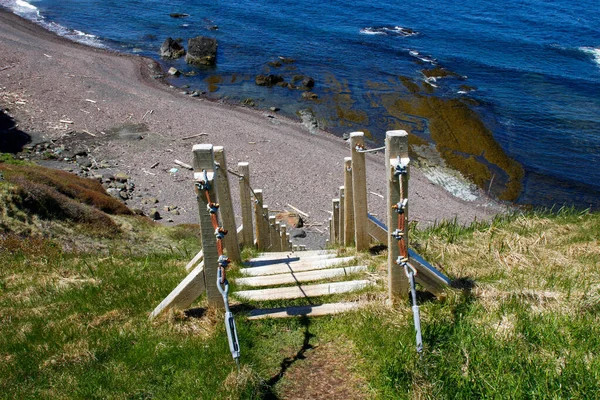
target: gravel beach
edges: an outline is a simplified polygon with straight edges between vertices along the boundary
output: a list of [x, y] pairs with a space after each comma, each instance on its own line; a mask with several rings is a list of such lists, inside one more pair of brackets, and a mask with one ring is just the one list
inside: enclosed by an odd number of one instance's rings
[[[96, 165], [104, 161], [104, 167], [93, 174], [124, 172], [136, 186], [126, 203], [132, 208], [138, 208], [148, 212], [150, 207], [157, 207], [163, 215], [162, 223], [197, 223], [197, 211], [191, 172], [173, 163], [176, 159], [191, 164], [193, 144], [204, 143], [224, 146], [229, 168], [235, 172], [238, 162], [250, 162], [251, 187], [264, 190], [265, 203], [273, 210], [291, 210], [288, 203], [309, 214], [308, 238], [296, 242], [316, 248], [324, 245], [326, 227], [332, 198], [339, 197], [338, 189], [343, 183], [343, 158], [350, 156], [349, 143], [326, 132], [311, 133], [301, 122], [284, 118], [273, 112], [229, 105], [183, 94], [184, 89], [171, 87], [153, 76], [161, 72], [157, 63], [149, 59], [88, 47], [60, 37], [0, 8], [0, 107], [18, 123], [15, 130], [28, 134], [35, 141], [54, 141], [63, 145], [84, 146], [89, 157]], [[441, 187], [430, 182], [418, 168], [412, 168], [410, 186], [410, 219], [424, 226], [437, 220], [457, 218], [462, 222], [485, 219], [505, 210], [506, 206], [493, 201], [482, 194], [474, 201], [465, 201], [453, 196]], [[385, 221], [385, 173], [383, 152], [367, 155], [367, 169], [369, 210]], [[54, 162], [56, 168], [80, 171], [75, 163]], [[238, 190], [237, 177], [230, 175], [230, 184], [235, 194]], [[163, 210], [165, 206], [177, 207], [179, 216]], [[148, 197], [157, 198], [158, 204], [141, 204]], [[11, 135], [12, 130], [0, 134]]]

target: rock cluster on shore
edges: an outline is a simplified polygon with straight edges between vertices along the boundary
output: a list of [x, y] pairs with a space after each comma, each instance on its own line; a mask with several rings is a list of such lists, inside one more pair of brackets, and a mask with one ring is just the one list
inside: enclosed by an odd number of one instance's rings
[[171, 59], [177, 59], [185, 55], [185, 61], [189, 64], [199, 66], [210, 66], [216, 64], [217, 49], [218, 45], [216, 39], [202, 36], [197, 36], [188, 40], [188, 48], [187, 53], [184, 47], [180, 44], [180, 40], [175, 40], [169, 37], [164, 41], [159, 50], [159, 55], [164, 58]]
[[213, 38], [198, 36], [199, 37], [192, 38], [188, 40], [188, 51], [185, 59], [188, 64], [200, 66], [208, 66], [216, 64], [217, 48], [217, 41]]
[[169, 36], [163, 43], [160, 48], [159, 53], [160, 57], [171, 59], [176, 59], [185, 56], [186, 52], [182, 45], [178, 41], [174, 40]]
[[[77, 133], [73, 132], [65, 136], [66, 140], [54, 140], [25, 146], [19, 155], [20, 159], [43, 164], [54, 163], [61, 163], [60, 169], [77, 174], [82, 177], [96, 180], [101, 183], [109, 195], [131, 206], [134, 203], [139, 203], [140, 208], [134, 209], [135, 214], [146, 215], [155, 221], [163, 218], [155, 204], [159, 203], [158, 198], [146, 195], [146, 197], [136, 191], [135, 181], [127, 174], [119, 170], [116, 162], [108, 160], [97, 160], [86, 145], [77, 140]], [[165, 205], [162, 210], [172, 216], [180, 216], [180, 207], [173, 205]], [[168, 218], [167, 222], [172, 222], [172, 218]], [[51, 165], [56, 168], [56, 164]]]

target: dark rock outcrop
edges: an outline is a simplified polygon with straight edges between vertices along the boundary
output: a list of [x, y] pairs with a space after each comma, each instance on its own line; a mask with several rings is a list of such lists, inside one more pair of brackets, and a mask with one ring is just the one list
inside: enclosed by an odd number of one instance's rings
[[172, 59], [176, 59], [181, 57], [186, 54], [185, 49], [181, 45], [181, 44], [174, 40], [170, 37], [168, 37], [161, 46], [159, 53], [161, 57]]
[[217, 40], [213, 38], [198, 36], [199, 37], [192, 38], [188, 40], [188, 51], [185, 59], [188, 64], [201, 66], [208, 65], [213, 65], [216, 63], [217, 47]]
[[268, 74], [270, 75], [260, 75], [256, 76], [255, 81], [256, 85], [263, 86], [272, 86], [284, 81], [284, 79], [282, 76], [278, 75]]
[[301, 85], [308, 88], [313, 88], [315, 84], [315, 83], [314, 79], [310, 77], [304, 77], [301, 82]]

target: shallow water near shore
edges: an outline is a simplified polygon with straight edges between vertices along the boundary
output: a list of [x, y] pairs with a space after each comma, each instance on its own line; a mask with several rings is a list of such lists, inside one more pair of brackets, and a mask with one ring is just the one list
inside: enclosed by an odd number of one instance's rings
[[[599, 33], [600, 19], [591, 0], [570, 4], [566, 0], [499, 3], [481, 0], [464, 5], [437, 2], [396, 4], [385, 1], [374, 5], [356, 0], [334, 5], [310, 0], [301, 3], [285, 1], [275, 5], [260, 1], [217, 2], [199, 5], [185, 0], [170, 2], [42, 0], [18, 1], [0, 0], [0, 4], [11, 8], [59, 33], [90, 44], [157, 58], [157, 50], [166, 36], [186, 38], [201, 35], [216, 37], [219, 42], [217, 67], [197, 70], [180, 61], [161, 61], [165, 67], [175, 66], [196, 76], [171, 79], [173, 85], [206, 92], [210, 96], [267, 108], [273, 106], [294, 117], [302, 108], [311, 110], [321, 127], [339, 135], [361, 129], [372, 137], [372, 146], [381, 145], [386, 129], [405, 129], [413, 133], [412, 144], [421, 148], [431, 142], [446, 164], [501, 198], [524, 204], [548, 205], [570, 203], [583, 207], [599, 207], [600, 201], [600, 135], [600, 50]], [[290, 84], [297, 74], [314, 78], [317, 100], [304, 99], [302, 90], [279, 87], [259, 87], [254, 84], [255, 75], [268, 73], [282, 75]], [[168, 14], [176, 12], [190, 14], [183, 18], [171, 18]], [[280, 56], [291, 58], [294, 62], [281, 62]]]

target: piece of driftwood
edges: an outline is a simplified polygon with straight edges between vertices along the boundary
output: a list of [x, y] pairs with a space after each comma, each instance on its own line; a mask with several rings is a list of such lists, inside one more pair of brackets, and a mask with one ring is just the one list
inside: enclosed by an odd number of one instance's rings
[[175, 161], [174, 159], [174, 163], [184, 168], [189, 170], [193, 170], [193, 167], [190, 165], [181, 161], [176, 159]]
[[146, 111], [146, 112], [142, 118], [143, 121], [147, 116], [152, 114], [153, 112], [153, 110], [150, 110]]
[[199, 133], [197, 134], [181, 138], [183, 139], [181, 140], [186, 140], [202, 136], [206, 136], [209, 134], [207, 133]]
[[286, 205], [295, 211], [299, 214], [307, 218], [309, 217], [309, 214], [304, 212], [293, 206], [289, 204]]

